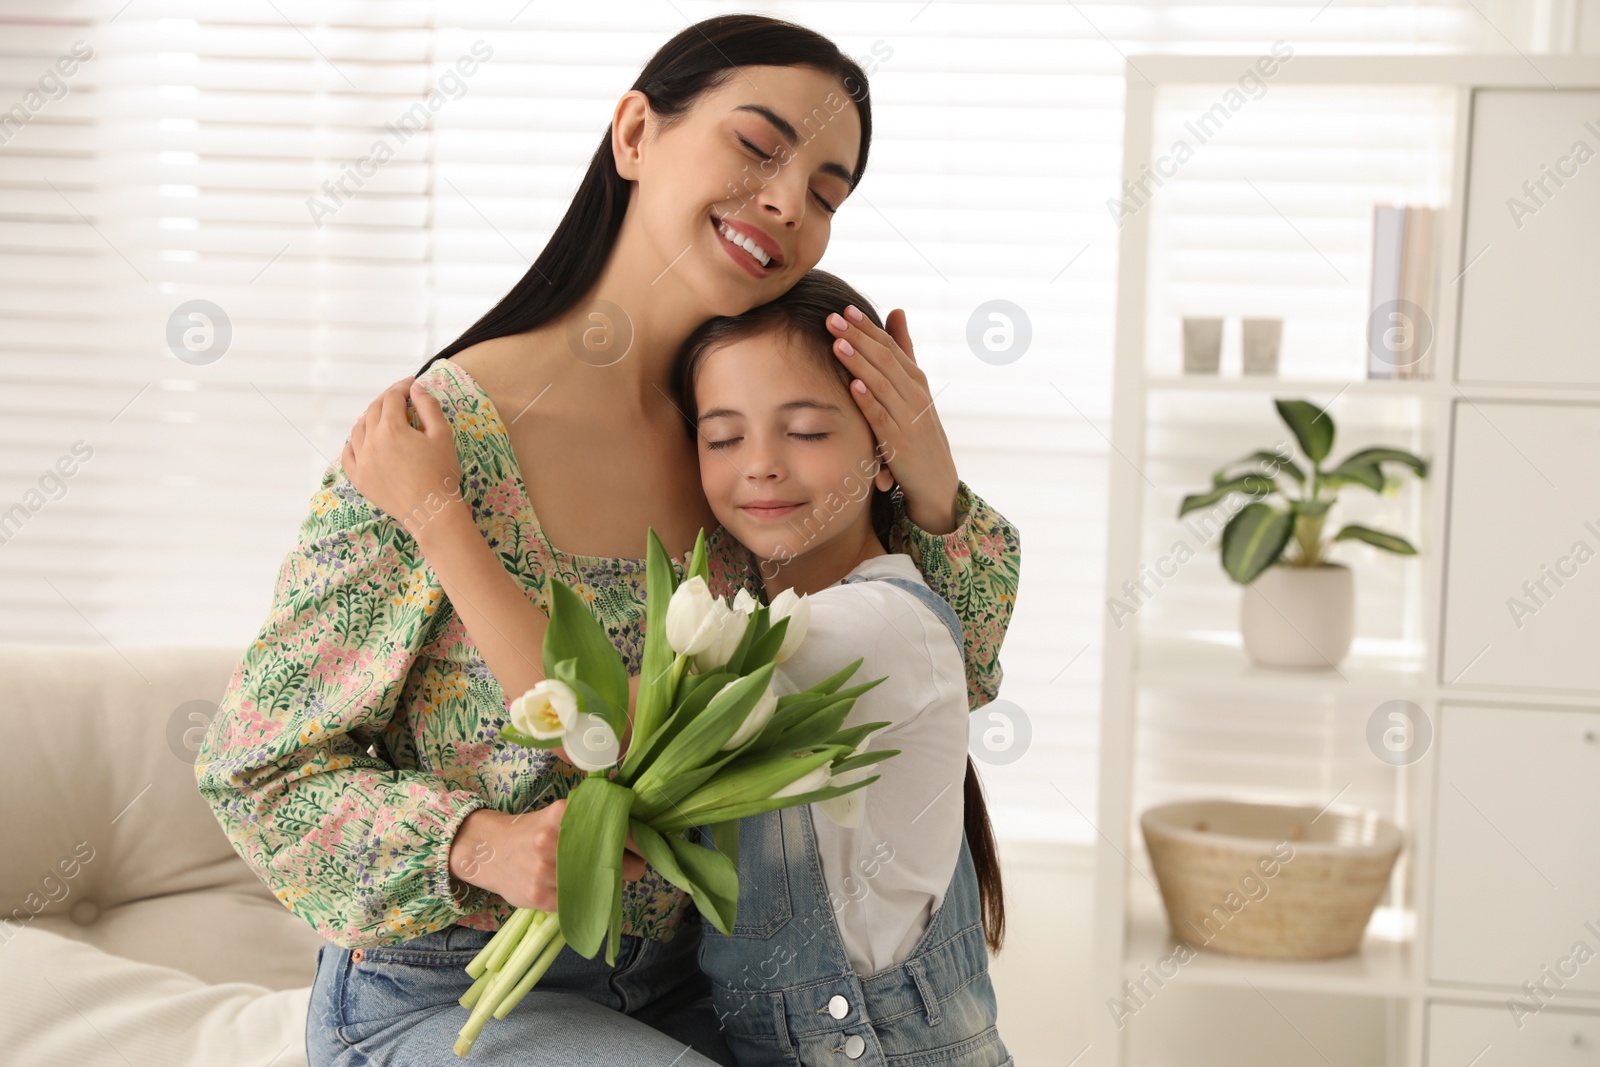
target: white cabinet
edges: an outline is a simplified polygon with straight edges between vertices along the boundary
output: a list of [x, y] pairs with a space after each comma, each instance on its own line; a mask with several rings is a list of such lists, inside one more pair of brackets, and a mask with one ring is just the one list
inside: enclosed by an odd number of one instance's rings
[[1463, 269], [1457, 378], [1465, 382], [1600, 383], [1600, 356], [1593, 331], [1572, 329], [1574, 318], [1593, 318], [1593, 302], [1600, 289], [1600, 91], [1545, 89], [1479, 89], [1474, 98], [1463, 256], [1446, 278]]
[[[1247, 139], [1250, 112], [1207, 142], [1205, 161], [1166, 179], [1147, 207], [1120, 220], [1117, 349], [1107, 539], [1108, 620], [1103, 632], [1094, 1003], [1115, 1007], [1152, 986], [1136, 1017], [1104, 1011], [1077, 1066], [1364, 1063], [1379, 1067], [1600, 1067], [1600, 430], [1600, 342], [1593, 327], [1600, 290], [1600, 156], [1573, 152], [1579, 140], [1600, 153], [1600, 59], [1508, 56], [1301, 57], [1269, 106], [1289, 108], [1296, 93], [1314, 95], [1324, 120], [1355, 100], [1411, 115], [1416, 131], [1396, 140], [1419, 158], [1416, 173], [1353, 198], [1319, 187], [1285, 208], [1292, 182], [1255, 189], [1284, 219], [1316, 215], [1318, 247], [1360, 248], [1338, 205], [1384, 203], [1437, 204], [1441, 252], [1431, 377], [1369, 380], [1343, 367], [1345, 354], [1365, 360], [1364, 335], [1345, 353], [1337, 337], [1366, 320], [1366, 276], [1337, 269], [1351, 293], [1329, 296], [1330, 314], [1305, 306], [1303, 292], [1338, 255], [1295, 266], [1305, 248], [1245, 245], [1248, 217], [1195, 213], [1194, 183], [1211, 181], [1270, 142]], [[1272, 441], [1271, 400], [1298, 397], [1329, 408], [1339, 427], [1334, 457], [1374, 444], [1407, 449], [1430, 459], [1429, 479], [1385, 499], [1341, 495], [1338, 522], [1370, 523], [1411, 539], [1419, 555], [1401, 559], [1343, 544], [1336, 557], [1357, 567], [1356, 647], [1335, 671], [1277, 671], [1248, 663], [1237, 638], [1237, 590], [1216, 565], [1214, 531], [1173, 523], [1179, 501], [1219, 463]], [[1357, 953], [1328, 961], [1261, 960], [1197, 951], [1170, 992], [1150, 983], [1171, 942], [1137, 822], [1143, 806], [1205, 794], [1376, 811], [1400, 824], [1409, 841]], [[1144, 57], [1127, 73], [1123, 176], [1131, 186], [1156, 169], [1177, 128], [1236, 79], [1238, 57]], [[1279, 374], [1181, 374], [1174, 371], [1181, 316], [1260, 314], [1285, 318]], [[1185, 250], [1237, 250], [1237, 270], [1200, 277]], [[1406, 93], [1423, 82], [1449, 88], [1445, 120]], [[1256, 283], [1246, 266], [1281, 275], [1231, 306], [1229, 285]], [[1360, 154], [1340, 181], [1375, 180], [1384, 162]], [[1303, 1021], [1343, 1033], [1363, 1050], [1345, 1057]], [[1404, 717], [1408, 758], [1397, 760], [1381, 728]], [[1448, 157], [1443, 193], [1431, 185], [1430, 145]], [[1549, 189], [1514, 219], [1524, 180]], [[1520, 1028], [1507, 1000], [1530, 998]], [[1273, 1046], [1280, 1030], [1305, 1047]]]
[[1505, 1005], [1469, 1005], [1434, 1002], [1429, 1004], [1427, 1034], [1427, 1067], [1556, 1067], [1593, 1067], [1600, 1062], [1600, 1014], [1570, 1011], [1551, 1007], [1517, 1019]]
[[1525, 982], [1544, 983], [1562, 1001], [1576, 994], [1600, 995], [1600, 711], [1445, 705], [1441, 708], [1436, 796], [1436, 849], [1432, 898], [1431, 978], [1436, 982], [1523, 988]]
[[1455, 403], [1442, 680], [1449, 685], [1600, 690], [1600, 515], [1600, 478], [1594, 463], [1600, 444], [1600, 406], [1552, 403], [1500, 403], [1478, 400]]

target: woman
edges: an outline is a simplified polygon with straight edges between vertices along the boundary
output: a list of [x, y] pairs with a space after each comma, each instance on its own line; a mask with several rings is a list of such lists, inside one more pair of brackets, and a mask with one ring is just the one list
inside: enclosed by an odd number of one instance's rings
[[[764, 590], [750, 557], [718, 525], [702, 495], [695, 446], [669, 399], [672, 355], [699, 322], [767, 302], [810, 270], [826, 249], [830, 219], [862, 176], [871, 135], [865, 73], [821, 36], [777, 20], [736, 14], [691, 25], [657, 52], [621, 101], [571, 207], [531, 270], [495, 309], [425, 365], [456, 437], [463, 478], [440, 492], [466, 494], [479, 529], [543, 611], [551, 576], [583, 590], [634, 673], [642, 650], [644, 530], [653, 525], [681, 571], [699, 529], [708, 530], [713, 593]], [[554, 832], [578, 772], [551, 753], [531, 753], [497, 742], [506, 702], [540, 677], [538, 651], [466, 636], [475, 609], [442, 585], [417, 551], [414, 532], [427, 515], [394, 518], [369, 505], [341, 466], [329, 468], [276, 585], [272, 615], [236, 670], [195, 768], [201, 790], [239, 852], [277, 896], [324, 936], [307, 1028], [309, 1062], [453, 1063], [464, 966], [515, 906], [554, 907]], [[687, 897], [634, 858], [624, 900], [623, 944], [614, 968], [565, 950], [523, 1005], [485, 1030], [472, 1055], [486, 1063], [732, 1064], [696, 963], [700, 928]], [[854, 398], [874, 428], [898, 485], [892, 551], [904, 551], [961, 616], [971, 703], [993, 700], [999, 681], [997, 654], [1014, 598], [1019, 558], [1016, 531], [959, 480], [900, 317], [889, 331], [839, 318], [837, 355], [863, 385]], [[406, 401], [402, 384], [373, 403], [364, 426]]]

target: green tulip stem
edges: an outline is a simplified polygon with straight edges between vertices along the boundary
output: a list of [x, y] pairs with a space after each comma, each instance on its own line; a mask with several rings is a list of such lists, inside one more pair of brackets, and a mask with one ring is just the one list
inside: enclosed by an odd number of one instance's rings
[[559, 930], [559, 923], [557, 923], [552, 937], [538, 958], [512, 991], [505, 997], [493, 1013], [495, 1018], [503, 1019], [539, 980], [554, 961], [566, 943]]

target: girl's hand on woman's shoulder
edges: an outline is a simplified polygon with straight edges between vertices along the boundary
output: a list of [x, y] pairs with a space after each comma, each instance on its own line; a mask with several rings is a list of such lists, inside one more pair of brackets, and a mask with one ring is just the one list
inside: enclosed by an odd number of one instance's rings
[[916, 363], [903, 309], [893, 309], [885, 320], [887, 330], [881, 329], [852, 305], [828, 317], [827, 326], [835, 338], [833, 349], [837, 359], [857, 377], [849, 391], [877, 437], [880, 462], [888, 466], [904, 494], [907, 513], [913, 522], [929, 532], [943, 534], [954, 530], [959, 479], [948, 440], [935, 410], [926, 375]]
[[[356, 421], [341, 453], [340, 464], [354, 486], [375, 506], [395, 518], [415, 537], [423, 524], [454, 501], [461, 501], [461, 470], [453, 432], [436, 398], [414, 383], [414, 377], [406, 377], [387, 388]], [[412, 426], [407, 415], [407, 393], [422, 419], [421, 431]]]

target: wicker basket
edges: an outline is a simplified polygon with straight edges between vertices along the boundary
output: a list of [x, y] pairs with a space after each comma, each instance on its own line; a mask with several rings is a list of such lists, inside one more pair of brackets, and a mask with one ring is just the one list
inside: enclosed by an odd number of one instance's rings
[[1140, 821], [1174, 938], [1195, 948], [1209, 948], [1229, 955], [1281, 959], [1323, 959], [1355, 953], [1405, 840], [1396, 825], [1373, 812], [1295, 807], [1206, 798], [1147, 808]]

